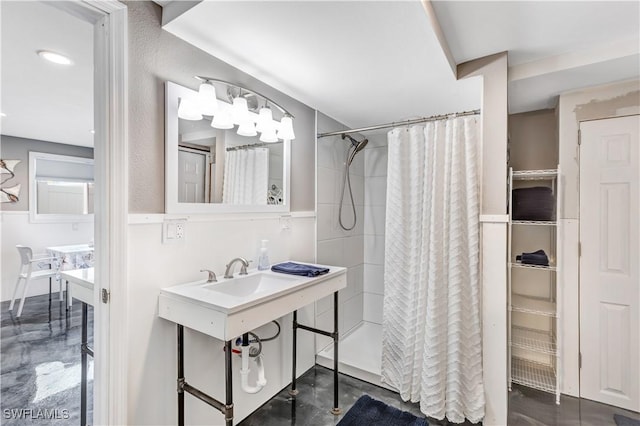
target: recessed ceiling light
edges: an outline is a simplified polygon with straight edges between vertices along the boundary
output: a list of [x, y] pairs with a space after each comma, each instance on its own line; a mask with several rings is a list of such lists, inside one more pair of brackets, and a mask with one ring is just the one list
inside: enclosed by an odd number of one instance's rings
[[0, 112], [0, 117], [5, 117], [8, 115], [6, 113], [2, 112]]
[[95, 130], [90, 130], [91, 135], [92, 134], [95, 134]]
[[66, 65], [71, 65], [72, 61], [67, 57], [61, 54], [45, 50], [41, 50], [37, 52], [39, 56], [49, 61], [57, 64]]

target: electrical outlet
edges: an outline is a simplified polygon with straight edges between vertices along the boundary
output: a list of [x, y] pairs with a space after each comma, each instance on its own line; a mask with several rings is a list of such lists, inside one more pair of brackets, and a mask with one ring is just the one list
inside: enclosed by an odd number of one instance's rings
[[291, 227], [291, 215], [284, 215], [280, 216], [280, 221], [281, 229], [284, 230], [289, 230]]
[[166, 219], [163, 223], [163, 232], [162, 239], [164, 244], [171, 244], [184, 241], [185, 237], [186, 225], [186, 219]]

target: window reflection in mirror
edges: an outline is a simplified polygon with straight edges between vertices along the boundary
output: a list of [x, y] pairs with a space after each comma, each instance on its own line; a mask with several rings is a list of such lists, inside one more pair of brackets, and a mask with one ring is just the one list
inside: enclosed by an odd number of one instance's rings
[[32, 222], [62, 222], [69, 221], [76, 222], [93, 220], [92, 216], [94, 212], [94, 168], [93, 159], [36, 152], [29, 152], [29, 172], [30, 176], [29, 189], [30, 204], [29, 209]]

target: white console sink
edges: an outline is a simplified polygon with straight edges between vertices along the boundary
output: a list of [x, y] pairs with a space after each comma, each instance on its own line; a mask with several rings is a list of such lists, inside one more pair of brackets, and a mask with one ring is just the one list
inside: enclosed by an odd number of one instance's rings
[[276, 319], [346, 287], [346, 268], [326, 265], [321, 265], [330, 269], [330, 273], [316, 277], [304, 277], [277, 273], [270, 271], [250, 271], [248, 275], [237, 275], [232, 279], [221, 279], [216, 283], [208, 283], [204, 280], [163, 288], [159, 297], [159, 316], [168, 320], [225, 341], [233, 339], [270, 321]]

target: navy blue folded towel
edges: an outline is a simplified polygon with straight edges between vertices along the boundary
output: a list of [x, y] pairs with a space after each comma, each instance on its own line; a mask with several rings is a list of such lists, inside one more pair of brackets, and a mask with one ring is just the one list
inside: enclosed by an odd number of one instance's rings
[[545, 266], [549, 266], [549, 261], [548, 257], [544, 251], [545, 250], [537, 250], [536, 252], [528, 253], [522, 253], [522, 255], [516, 256], [516, 260], [524, 264], [540, 265]]
[[329, 272], [329, 268], [322, 267], [311, 265], [295, 263], [296, 262], [286, 262], [278, 264], [272, 266], [271, 270], [275, 272], [302, 276], [313, 277], [325, 274]]

